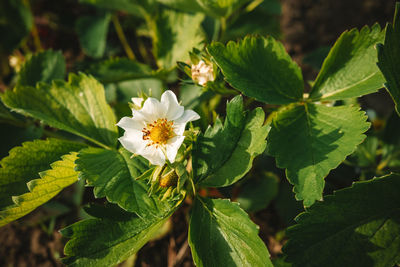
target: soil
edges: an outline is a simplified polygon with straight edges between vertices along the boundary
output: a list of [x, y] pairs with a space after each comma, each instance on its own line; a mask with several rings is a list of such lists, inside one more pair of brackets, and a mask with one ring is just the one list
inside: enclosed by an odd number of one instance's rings
[[[340, 0], [282, 0], [282, 12], [281, 23], [284, 45], [293, 58], [299, 63], [304, 72], [305, 80], [315, 79], [317, 71], [310, 66], [303, 63], [303, 57], [321, 46], [331, 46], [342, 32], [355, 27], [360, 28], [365, 25], [371, 25], [376, 22], [383, 26], [391, 20], [394, 12], [395, 0]], [[40, 221], [45, 212], [44, 208], [40, 208], [30, 215], [4, 227], [0, 228], [0, 266], [20, 267], [27, 266], [61, 266], [59, 258], [63, 256], [63, 248], [65, 241], [57, 231], [75, 219], [77, 220], [76, 211], [56, 218], [54, 230], [47, 232], [43, 230], [44, 226], [48, 225], [49, 221]], [[170, 232], [160, 239], [150, 242], [141, 249], [137, 256], [135, 266], [147, 267], [178, 266], [193, 266], [190, 250], [187, 243], [187, 215], [190, 206], [186, 204], [172, 216], [172, 228]], [[275, 239], [276, 233], [285, 227], [277, 216], [272, 206], [262, 211], [252, 215], [252, 219], [260, 226], [260, 236], [267, 244], [272, 256], [276, 257], [281, 252], [282, 242]], [[379, 93], [366, 99], [367, 105], [373, 105], [378, 102], [370, 99], [382, 98], [384, 104], [387, 99], [386, 93]], [[382, 113], [388, 112], [383, 104]]]

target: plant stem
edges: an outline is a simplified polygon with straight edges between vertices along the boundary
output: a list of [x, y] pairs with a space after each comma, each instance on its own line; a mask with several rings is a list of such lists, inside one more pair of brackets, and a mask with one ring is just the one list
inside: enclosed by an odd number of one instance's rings
[[43, 50], [40, 39], [39, 34], [37, 28], [35, 24], [33, 24], [32, 30], [32, 34], [35, 47], [37, 52], [41, 51]]
[[[35, 22], [33, 22], [31, 33], [32, 33], [34, 45], [36, 49], [36, 52], [42, 51], [43, 49], [41, 43], [40, 37], [36, 26]], [[25, 5], [30, 11], [33, 14], [29, 0], [25, 0], [23, 1]]]
[[135, 56], [127, 40], [120, 23], [117, 14], [115, 14], [112, 16], [112, 20], [118, 37], [126, 53], [128, 58], [132, 60], [135, 60]]
[[224, 35], [226, 30], [227, 22], [225, 17], [222, 17], [220, 20], [220, 29], [219, 40], [222, 40], [222, 38]]

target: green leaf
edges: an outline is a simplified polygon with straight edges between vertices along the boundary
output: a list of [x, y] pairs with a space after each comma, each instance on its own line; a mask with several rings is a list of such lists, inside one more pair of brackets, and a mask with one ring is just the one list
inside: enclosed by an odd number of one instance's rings
[[227, 82], [247, 96], [252, 97], [263, 102], [273, 104], [285, 104], [301, 100], [303, 96], [303, 79], [300, 67], [289, 57], [282, 44], [271, 37], [246, 37], [237, 43], [231, 41], [225, 46], [220, 43], [213, 43], [207, 48], [218, 66], [220, 67]]
[[[70, 238], [63, 251], [67, 257], [62, 261], [69, 266], [113, 266], [123, 261], [136, 252], [153, 237], [176, 209], [177, 205], [170, 204], [169, 208], [160, 211], [158, 216], [142, 218], [134, 216], [127, 216], [123, 219], [119, 219], [117, 215], [111, 219], [107, 218], [97, 219], [91, 219], [78, 222], [62, 230], [61, 233], [66, 237]], [[108, 212], [102, 212], [103, 215]]]
[[[118, 83], [117, 87], [118, 93], [118, 100], [126, 104], [127, 103], [132, 101], [131, 98], [134, 97], [140, 97], [142, 93], [143, 93], [154, 98], [160, 99], [161, 95], [163, 92], [165, 87], [162, 81], [158, 79], [152, 78], [148, 78], [146, 79], [140, 79], [130, 80]], [[131, 115], [131, 109], [129, 113]]]
[[76, 23], [76, 30], [81, 45], [84, 52], [88, 55], [95, 58], [101, 58], [105, 52], [107, 36], [109, 26], [111, 18], [111, 13], [102, 12], [104, 13], [92, 16], [85, 16], [79, 17]]
[[14, 196], [13, 199], [15, 205], [11, 205], [0, 211], [0, 227], [29, 213], [55, 196], [64, 188], [78, 181], [78, 174], [74, 169], [75, 165], [74, 162], [76, 158], [76, 153], [75, 152], [63, 156], [62, 159], [51, 164], [51, 169], [40, 173], [41, 178], [30, 181], [27, 185], [30, 192], [24, 194], [19, 196]]
[[112, 150], [108, 150], [97, 148], [88, 148], [80, 152], [76, 161], [78, 171], [80, 171], [80, 178], [87, 180], [88, 185], [94, 187], [94, 194], [96, 198], [101, 198], [106, 197], [109, 202], [117, 204], [125, 210], [136, 213], [142, 217], [156, 213], [160, 208], [162, 204], [157, 197], [148, 197], [148, 185], [135, 179], [149, 168], [149, 163], [143, 158], [139, 156], [130, 159], [132, 154], [124, 149], [121, 149], [120, 152]]
[[384, 45], [380, 44], [378, 46], [378, 58], [379, 60], [378, 65], [386, 80], [385, 86], [390, 94], [392, 98], [395, 103], [397, 113], [400, 117], [400, 74], [398, 70], [400, 63], [400, 3], [397, 1], [393, 24], [388, 24], [386, 31], [385, 41]]
[[198, 4], [203, 8], [204, 12], [208, 15], [213, 16], [218, 18], [223, 17], [227, 17], [229, 16], [236, 10], [246, 3], [250, 1], [251, 0], [197, 0]]
[[359, 145], [356, 151], [349, 157], [349, 161], [354, 161], [356, 166], [359, 167], [367, 167], [376, 168], [377, 161], [376, 156], [377, 158], [377, 153], [379, 142], [378, 138], [375, 136], [367, 136], [367, 137], [363, 143]]
[[21, 119], [16, 117], [15, 114], [12, 114], [9, 109], [7, 109], [4, 105], [2, 101], [0, 101], [0, 122], [6, 121], [4, 122], [10, 122], [10, 121], [23, 123], [25, 122]]
[[12, 91], [8, 89], [2, 97], [4, 104], [15, 111], [41, 120], [50, 126], [67, 131], [85, 138], [97, 144], [105, 147], [109, 146], [113, 147], [116, 143], [118, 134], [117, 130], [115, 117], [111, 108], [106, 102], [103, 86], [91, 76], [70, 74], [68, 82], [56, 80], [50, 85], [43, 83], [39, 83], [35, 88], [27, 86], [18, 86]]
[[202, 7], [199, 5], [197, 0], [156, 0], [159, 2], [169, 7], [185, 12], [195, 13], [196, 12], [202, 12], [204, 11]]
[[[137, 0], [115, 0], [111, 1], [107, 0], [79, 0], [80, 3], [93, 5], [97, 7], [98, 8], [105, 9], [113, 11], [121, 11], [135, 16], [142, 17], [147, 13], [143, 6], [137, 2], [139, 1]], [[145, 2], [147, 1], [141, 0], [138, 2]]]
[[92, 75], [102, 83], [111, 83], [134, 79], [144, 78], [152, 76], [151, 69], [149, 66], [140, 63], [126, 58], [115, 58], [97, 63], [92, 65], [88, 71]]
[[269, 35], [277, 39], [282, 39], [281, 28], [279, 17], [281, 14], [281, 4], [279, 0], [268, 0], [264, 1], [252, 1], [240, 14], [237, 19], [235, 18], [234, 22], [230, 23], [226, 30], [222, 35], [221, 43], [230, 40], [237, 40], [242, 38], [249, 34], [254, 35], [266, 36]]
[[40, 52], [34, 55], [24, 64], [19, 73], [18, 80], [17, 84], [21, 86], [30, 86], [34, 87], [38, 82], [42, 82], [49, 83], [55, 79], [64, 79], [66, 70], [66, 66], [65, 59], [60, 51], [45, 50], [47, 51]]
[[0, 3], [0, 34], [1, 38], [0, 47], [0, 54], [6, 54], [11, 53], [14, 49], [18, 47], [20, 43], [30, 32], [33, 25], [33, 17], [28, 7], [24, 4], [22, 0], [2, 0]]
[[231, 15], [235, 11], [246, 3], [251, 1], [249, 0], [156, 0], [159, 2], [169, 7], [186, 12], [194, 13], [201, 12], [212, 17], [217, 18], [227, 17]]
[[378, 60], [375, 47], [377, 43], [383, 42], [385, 33], [377, 23], [371, 29], [367, 26], [363, 27], [360, 32], [356, 29], [344, 32], [335, 43], [324, 62], [310, 94], [310, 98], [316, 101], [320, 100], [340, 100], [342, 99], [356, 97], [375, 92], [383, 86], [384, 79], [376, 64]]
[[0, 140], [8, 140], [5, 142], [0, 142], [0, 159], [8, 156], [10, 150], [15, 147], [20, 145], [25, 142], [40, 139], [43, 135], [44, 130], [42, 125], [37, 126], [32, 123], [27, 123], [26, 127], [18, 127], [8, 123], [0, 123]]
[[218, 117], [213, 127], [209, 127], [204, 134], [199, 136], [193, 154], [193, 169], [195, 173], [195, 180], [202, 185], [216, 187], [227, 186], [234, 183], [244, 176], [252, 168], [252, 163], [254, 158], [265, 150], [266, 144], [265, 139], [268, 133], [268, 126], [263, 126], [265, 113], [261, 108], [257, 108], [247, 114], [243, 110], [243, 98], [238, 96], [227, 103], [227, 114], [224, 125]]
[[189, 228], [189, 244], [191, 248], [193, 259], [197, 267], [208, 266], [273, 266], [270, 260], [268, 250], [263, 242], [258, 235], [258, 226], [253, 223], [248, 216], [237, 204], [225, 199], [213, 199], [197, 197], [195, 200], [190, 219]]
[[277, 196], [278, 192], [278, 188], [279, 178], [272, 173], [266, 173], [250, 179], [240, 187], [240, 191], [236, 201], [241, 205], [239, 206], [247, 212], [256, 212], [266, 208], [273, 199]]
[[157, 16], [153, 25], [154, 37], [154, 44], [153, 49], [159, 66], [168, 69], [175, 67], [177, 61], [185, 61], [189, 59], [189, 51], [191, 51], [193, 47], [197, 47], [203, 39], [203, 35], [201, 31], [201, 23], [205, 16], [201, 14], [189, 14], [165, 9]]
[[267, 152], [271, 155], [276, 157], [277, 166], [281, 168], [286, 168], [286, 174], [290, 183], [294, 185], [294, 190], [297, 200], [303, 200], [305, 206], [310, 206], [317, 200], [321, 200], [324, 187], [324, 177], [327, 176], [330, 170], [335, 168], [350, 154], [354, 152], [356, 148], [365, 138], [363, 134], [369, 127], [365, 113], [361, 111], [356, 107], [346, 106], [330, 107], [322, 105], [312, 104], [303, 104], [305, 105], [290, 106], [278, 112], [271, 125], [271, 129], [267, 139]]
[[400, 180], [400, 175], [392, 174], [387, 176], [367, 181], [354, 183], [352, 187], [337, 191], [331, 196], [327, 196], [323, 202], [318, 202], [295, 219], [299, 223], [287, 230], [289, 240], [283, 249], [287, 256], [287, 261], [292, 262], [294, 266], [377, 266], [393, 266], [400, 262]]
[[16, 147], [9, 151], [9, 155], [0, 161], [0, 208], [7, 206], [12, 204], [11, 196], [19, 195], [28, 192], [26, 185], [26, 183], [36, 177], [38, 173], [49, 169], [51, 163], [60, 159], [60, 157], [72, 151], [78, 151], [86, 146], [83, 144], [51, 138], [46, 140], [36, 140], [32, 142], [24, 142], [21, 147]]

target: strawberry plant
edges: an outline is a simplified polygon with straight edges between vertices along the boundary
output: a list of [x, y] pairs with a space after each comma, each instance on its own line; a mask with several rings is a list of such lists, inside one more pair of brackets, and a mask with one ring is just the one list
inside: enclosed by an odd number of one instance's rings
[[[171, 216], [185, 205], [189, 206], [188, 221], [188, 241], [195, 266], [381, 266], [393, 266], [400, 263], [400, 153], [399, 109], [400, 93], [400, 4], [396, 4], [395, 20], [383, 29], [377, 24], [344, 32], [333, 45], [323, 63], [315, 81], [304, 81], [302, 71], [285, 50], [283, 44], [259, 27], [254, 35], [237, 25], [250, 14], [275, 15], [266, 11], [273, 1], [230, 0], [226, 1], [186, 0], [107, 1], [99, 0], [80, 0], [92, 13], [80, 16], [76, 23], [76, 34], [83, 52], [89, 59], [71, 70], [60, 51], [44, 50], [27, 2], [6, 0], [3, 4], [6, 18], [0, 28], [6, 38], [1, 42], [0, 55], [8, 55], [9, 65], [1, 71], [3, 76], [12, 77], [1, 96], [0, 121], [25, 129], [33, 127], [39, 134], [10, 151], [0, 162], [0, 227], [19, 219], [52, 199], [64, 189], [80, 180], [95, 197], [84, 208], [86, 218], [59, 230], [66, 239], [62, 263], [73, 266], [114, 266], [133, 256], [167, 224]], [[284, 178], [294, 187], [291, 193], [304, 209], [295, 219], [295, 224], [287, 228], [282, 254], [272, 259], [257, 225], [248, 214], [263, 209], [276, 197], [279, 169], [285, 170]], [[356, 98], [376, 92], [384, 86], [394, 100], [396, 110], [381, 129], [370, 126], [377, 121], [362, 109]], [[349, 166], [358, 172], [351, 185], [332, 189], [326, 177], [342, 166]], [[116, 57], [108, 39], [111, 24], [125, 57]], [[120, 19], [135, 26], [135, 47], [131, 47]], [[275, 159], [272, 167], [266, 164], [268, 156]], [[239, 196], [231, 192], [240, 187]]]

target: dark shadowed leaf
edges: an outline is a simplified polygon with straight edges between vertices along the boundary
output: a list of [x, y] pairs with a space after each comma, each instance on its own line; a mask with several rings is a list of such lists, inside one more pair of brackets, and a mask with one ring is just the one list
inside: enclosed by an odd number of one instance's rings
[[104, 13], [96, 15], [90, 16], [85, 16], [79, 17], [76, 23], [76, 30], [82, 48], [85, 53], [90, 56], [95, 58], [99, 58], [103, 56], [106, 46], [107, 35], [111, 17], [111, 13]]
[[66, 69], [66, 65], [65, 60], [61, 52], [57, 51], [48, 50], [46, 51], [40, 52], [32, 56], [23, 66], [19, 73], [18, 80], [18, 85], [23, 86], [30, 86], [35, 87], [36, 83], [41, 82], [49, 83], [53, 80], [58, 79], [64, 80]]
[[247, 181], [242, 185], [238, 196], [236, 200], [240, 205], [241, 208], [248, 212], [256, 212], [266, 208], [269, 204], [276, 196], [278, 194], [278, 190], [279, 178], [272, 173], [265, 173], [258, 176], [252, 178]]
[[392, 266], [400, 262], [400, 193], [400, 177], [397, 173], [368, 181], [355, 183], [352, 187], [337, 191], [331, 196], [327, 196], [323, 202], [318, 202], [296, 218], [298, 224], [288, 229], [289, 240], [283, 250], [287, 255], [287, 260], [295, 266], [339, 266], [361, 266], [375, 266], [379, 267]]
[[102, 83], [106, 83], [119, 82], [127, 80], [143, 78], [152, 77], [151, 68], [148, 66], [140, 63], [126, 58], [116, 58], [97, 63], [92, 65], [87, 72], [92, 75]]
[[396, 5], [396, 10], [393, 24], [389, 24], [387, 28], [386, 37], [384, 45], [378, 45], [378, 56], [379, 60], [378, 65], [384, 76], [386, 80], [385, 86], [391, 95], [396, 106], [396, 111], [400, 117], [400, 74], [399, 70], [400, 62], [400, 5], [399, 1]]
[[21, 41], [29, 34], [31, 29], [33, 25], [33, 17], [28, 7], [24, 4], [22, 0], [2, 0], [0, 3], [0, 15], [1, 19], [0, 26], [0, 34], [1, 38], [0, 47], [0, 54], [6, 54], [11, 52], [18, 47]]
[[271, 262], [268, 250], [263, 242], [258, 235], [258, 226], [251, 221], [247, 213], [242, 210], [237, 203], [233, 203], [225, 199], [213, 199], [197, 197], [195, 200], [191, 215], [189, 226], [189, 244], [191, 248], [193, 259], [197, 266], [201, 267], [206, 266], [273, 266]]
[[135, 253], [155, 235], [176, 209], [180, 202], [176, 202], [166, 203], [165, 207], [158, 212], [158, 216], [152, 216], [144, 218], [139, 218], [132, 213], [122, 212], [122, 216], [115, 215], [115, 209], [111, 212], [114, 214], [111, 220], [107, 209], [101, 212], [103, 218], [97, 219], [90, 219], [78, 222], [69, 226], [61, 231], [62, 235], [70, 239], [63, 250], [66, 256], [62, 261], [69, 266], [113, 266], [123, 261]]

